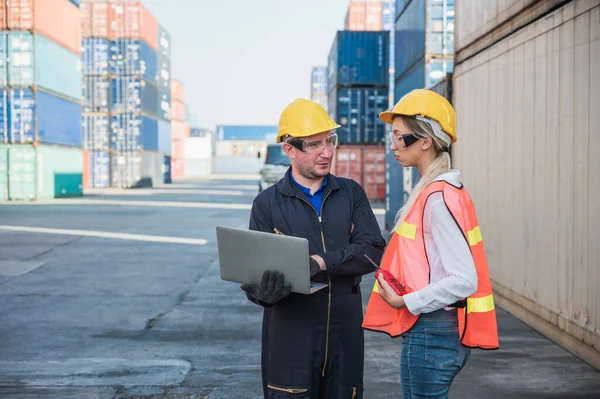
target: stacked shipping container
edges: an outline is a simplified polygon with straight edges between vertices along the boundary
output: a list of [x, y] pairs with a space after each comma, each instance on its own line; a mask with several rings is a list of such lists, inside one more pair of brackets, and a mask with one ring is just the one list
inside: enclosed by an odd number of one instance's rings
[[600, 223], [600, 180], [596, 172], [600, 169], [600, 160], [596, 153], [600, 145], [600, 2], [577, 0], [566, 2], [506, 0], [503, 7], [490, 7], [478, 0], [462, 0], [457, 3], [457, 18], [460, 22], [456, 37], [456, 62], [453, 99], [457, 115], [459, 139], [453, 149], [454, 160], [476, 205], [497, 303], [564, 347], [600, 369], [600, 304], [598, 293], [600, 278], [600, 247], [597, 243]]
[[382, 2], [378, 0], [367, 1], [363, 0], [356, 0], [350, 2], [346, 16], [344, 29], [348, 31], [382, 31]]
[[[341, 144], [336, 153], [333, 172], [339, 176], [352, 178], [364, 187], [372, 201], [383, 201], [385, 194], [385, 150], [384, 146], [385, 126], [378, 118], [378, 113], [387, 108], [388, 102], [389, 62], [389, 32], [361, 32], [341, 31], [337, 33], [329, 56], [328, 77], [328, 111], [331, 117], [342, 126], [336, 130]], [[361, 161], [365, 162], [364, 168]]]
[[185, 102], [185, 92], [183, 84], [177, 80], [173, 80], [171, 87], [172, 111], [171, 127], [172, 129], [172, 145], [171, 168], [172, 179], [180, 179], [185, 177], [185, 139], [190, 136], [190, 127], [187, 115], [187, 108]]
[[328, 109], [327, 90], [327, 67], [313, 67], [311, 73], [311, 100], [316, 102], [321, 105], [324, 109]]
[[81, 195], [83, 166], [81, 148], [81, 65], [80, 61], [81, 21], [78, 7], [70, 0], [14, 0], [0, 4], [0, 199], [25, 200]]
[[[395, 47], [395, 102], [399, 101], [401, 97], [414, 89], [429, 87], [452, 71], [453, 67], [454, 39], [454, 0], [396, 0]], [[388, 147], [386, 159], [387, 192], [386, 199], [386, 227], [392, 228], [396, 214], [412, 190], [419, 178], [418, 172], [412, 168], [403, 168], [395, 159]]]
[[164, 156], [171, 153], [170, 98], [170, 36], [139, 1], [114, 1], [96, 2], [86, 1], [81, 4], [83, 24], [84, 101], [83, 134], [84, 149], [89, 152], [85, 157], [89, 178], [85, 185], [92, 187], [133, 187], [144, 177], [151, 178], [153, 184], [164, 183]]

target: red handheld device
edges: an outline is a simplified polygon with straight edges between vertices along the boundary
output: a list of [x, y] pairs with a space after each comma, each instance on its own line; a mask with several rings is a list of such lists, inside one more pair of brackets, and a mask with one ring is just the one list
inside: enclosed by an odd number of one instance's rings
[[405, 290], [403, 285], [389, 272], [381, 269], [378, 265], [365, 254], [364, 256], [374, 265], [377, 270], [374, 276], [378, 279], [379, 275], [383, 275], [384, 280], [387, 282], [398, 295], [402, 296], [408, 294]]

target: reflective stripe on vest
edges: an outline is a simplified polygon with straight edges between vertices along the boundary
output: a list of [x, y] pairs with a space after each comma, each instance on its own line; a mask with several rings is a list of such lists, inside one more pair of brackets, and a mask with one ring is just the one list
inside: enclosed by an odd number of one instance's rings
[[[495, 308], [481, 231], [472, 200], [464, 188], [457, 188], [443, 181], [437, 181], [426, 187], [420, 195], [402, 223], [394, 232], [382, 259], [381, 268], [390, 271], [404, 286], [409, 293], [415, 292], [429, 285], [429, 267], [423, 233], [423, 213], [428, 199], [433, 193], [441, 192], [445, 203], [464, 235], [465, 239], [469, 244], [477, 272], [478, 280], [478, 290], [466, 300], [466, 307], [458, 309], [459, 332], [463, 345], [488, 349], [498, 349], [498, 339]], [[419, 316], [412, 315], [406, 308], [399, 310], [393, 309], [379, 296], [379, 286], [376, 281], [366, 311], [363, 324], [364, 328], [386, 333], [392, 336], [401, 335], [414, 326]]]

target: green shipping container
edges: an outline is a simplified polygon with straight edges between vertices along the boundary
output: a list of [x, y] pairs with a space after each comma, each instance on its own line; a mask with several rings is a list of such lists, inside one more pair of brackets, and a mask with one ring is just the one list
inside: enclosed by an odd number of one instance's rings
[[[3, 176], [0, 180], [0, 196], [3, 190], [2, 185], [3, 177], [6, 182], [3, 189], [8, 193], [5, 197], [11, 200], [24, 200], [45, 199], [80, 196], [82, 195], [83, 156], [81, 149], [68, 148], [49, 146], [35, 146], [24, 144], [0, 145], [0, 162], [5, 165], [0, 167], [0, 172]], [[2, 154], [6, 154], [3, 161]]]
[[4, 147], [0, 147], [0, 201], [4, 201], [8, 200], [8, 155], [7, 148]]

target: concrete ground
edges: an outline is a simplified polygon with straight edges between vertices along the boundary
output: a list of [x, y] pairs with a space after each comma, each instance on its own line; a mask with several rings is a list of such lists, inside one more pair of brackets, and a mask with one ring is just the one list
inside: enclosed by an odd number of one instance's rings
[[[220, 280], [215, 239], [215, 225], [247, 226], [250, 205], [256, 193], [256, 180], [214, 179], [140, 190], [99, 190], [82, 199], [23, 204], [0, 204], [0, 398], [99, 399], [144, 398], [174, 398], [247, 399], [261, 398], [260, 365], [261, 309], [247, 301], [237, 285]], [[452, 389], [451, 398], [600, 398], [600, 373], [500, 309], [498, 315], [501, 349], [493, 352], [474, 351], [465, 370], [458, 376]], [[365, 399], [400, 398], [399, 371], [400, 340], [366, 332]], [[365, 277], [363, 289], [365, 305], [373, 283], [373, 275]], [[383, 224], [383, 213], [378, 209], [378, 217]]]

